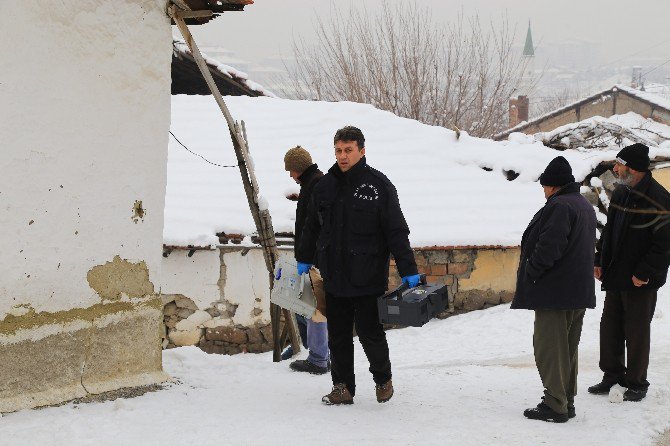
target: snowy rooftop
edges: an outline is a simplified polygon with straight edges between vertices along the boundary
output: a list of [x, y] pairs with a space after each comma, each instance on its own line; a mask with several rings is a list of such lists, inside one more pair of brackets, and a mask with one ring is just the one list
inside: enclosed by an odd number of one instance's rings
[[591, 102], [607, 100], [617, 89], [629, 95], [660, 108], [664, 109], [670, 112], [670, 99], [666, 94], [667, 91], [659, 84], [655, 84], [650, 91], [643, 91], [624, 85], [618, 85], [590, 96], [586, 98], [578, 100], [552, 111], [548, 112], [529, 121], [524, 121], [515, 126], [496, 135], [492, 138], [499, 140], [515, 132], [519, 132], [534, 124], [538, 123], [572, 109], [580, 105]]
[[[222, 63], [214, 58], [202, 53], [203, 58], [209, 67], [224, 76], [229, 78], [244, 89], [248, 89], [246, 94], [250, 94], [249, 89], [254, 94], [271, 97], [277, 97], [274, 93], [261, 85], [249, 79], [248, 74], [231, 66]], [[193, 57], [190, 49], [184, 41], [173, 37], [173, 52], [182, 59], [191, 60]], [[197, 75], [199, 81], [202, 75], [197, 71], [197, 67], [193, 66]]]
[[659, 86], [653, 86], [651, 90], [642, 90], [623, 85], [618, 85], [617, 88], [641, 99], [648, 102], [670, 111], [670, 99], [666, 96], [667, 90], [665, 90]]
[[[286, 195], [299, 189], [284, 170], [283, 157], [288, 148], [300, 145], [310, 150], [314, 159], [325, 172], [333, 163], [332, 135], [338, 128], [349, 124], [361, 127], [366, 137], [366, 150], [368, 163], [386, 174], [396, 185], [403, 210], [411, 230], [410, 241], [414, 247], [479, 245], [518, 246], [523, 231], [533, 214], [544, 202], [542, 190], [536, 181], [550, 160], [560, 154], [569, 159], [578, 181], [584, 179], [600, 162], [614, 159], [619, 147], [591, 152], [579, 150], [557, 151], [546, 147], [532, 136], [517, 134], [502, 142], [471, 137], [463, 132], [458, 140], [453, 131], [402, 118], [368, 105], [344, 102], [334, 103], [266, 98], [227, 97], [226, 101], [236, 119], [245, 121], [252, 155], [262, 194], [269, 204], [275, 230], [279, 232], [293, 232], [296, 203], [285, 199]], [[165, 245], [214, 245], [218, 243], [217, 232], [251, 235], [255, 230], [237, 168], [218, 167], [189, 152], [170, 137], [164, 235]], [[225, 121], [211, 96], [179, 96], [172, 97], [172, 132], [185, 146], [213, 163], [235, 166], [236, 160]], [[652, 155], [670, 156], [670, 147], [666, 144], [652, 151]], [[521, 174], [513, 182], [506, 179], [506, 170]]]

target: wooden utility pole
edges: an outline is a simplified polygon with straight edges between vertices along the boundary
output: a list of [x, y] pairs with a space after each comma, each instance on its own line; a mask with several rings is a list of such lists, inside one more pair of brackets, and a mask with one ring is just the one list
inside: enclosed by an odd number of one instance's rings
[[[269, 276], [271, 290], [274, 282], [274, 270], [278, 257], [277, 244], [270, 214], [268, 208], [261, 208], [259, 204], [259, 188], [253, 168], [253, 163], [249, 163], [249, 152], [244, 121], [240, 124], [234, 120], [221, 94], [212, 77], [208, 67], [184, 20], [186, 18], [212, 16], [212, 11], [191, 11], [183, 9], [186, 5], [182, 2], [178, 2], [182, 9], [173, 3], [168, 6], [168, 15], [173, 19], [191, 50], [193, 56], [228, 125], [248, 202], [259, 237], [259, 242], [263, 249], [264, 257]], [[293, 314], [289, 311], [271, 303], [270, 311], [273, 340], [273, 361], [277, 362], [281, 360], [281, 350], [287, 338], [290, 338], [294, 354], [301, 350]], [[281, 330], [281, 319], [282, 313], [284, 318], [284, 331]]]

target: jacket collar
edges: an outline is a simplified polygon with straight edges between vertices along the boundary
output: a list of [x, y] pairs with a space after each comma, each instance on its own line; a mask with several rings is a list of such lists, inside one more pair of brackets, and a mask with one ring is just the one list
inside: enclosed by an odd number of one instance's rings
[[337, 163], [337, 162], [330, 168], [328, 172], [332, 174], [339, 180], [345, 180], [350, 182], [354, 182], [358, 180], [363, 174], [367, 169], [367, 165], [366, 158], [364, 155], [357, 163], [346, 172], [342, 172]]
[[558, 196], [563, 195], [574, 193], [579, 193], [580, 187], [579, 183], [575, 182], [573, 182], [566, 185], [565, 185], [547, 199], [547, 202]]
[[[628, 197], [629, 203], [637, 202], [644, 199], [652, 182], [652, 174], [648, 171], [642, 179], [636, 185], [632, 187], [625, 185], [618, 186], [625, 190], [628, 194], [629, 198]], [[631, 193], [632, 190], [638, 193]]]
[[301, 185], [307, 184], [317, 172], [318, 170], [318, 166], [317, 164], [313, 164], [307, 168], [298, 178], [298, 181], [299, 179]]

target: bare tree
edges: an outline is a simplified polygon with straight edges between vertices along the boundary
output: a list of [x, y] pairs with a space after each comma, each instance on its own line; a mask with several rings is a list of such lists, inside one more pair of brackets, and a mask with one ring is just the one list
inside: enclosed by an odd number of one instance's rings
[[497, 27], [493, 22], [483, 27], [478, 16], [465, 17], [461, 11], [447, 27], [438, 26], [433, 19], [430, 9], [418, 7], [416, 3], [389, 5], [384, 3], [382, 11], [374, 16], [363, 7], [352, 7], [346, 15], [335, 9], [331, 20], [326, 23], [317, 17], [315, 23], [317, 38], [310, 42], [299, 39], [294, 41], [294, 55], [301, 62], [288, 71], [297, 98], [333, 101], [344, 100], [367, 103], [402, 116], [429, 124], [465, 130], [476, 136], [488, 136], [507, 128], [508, 100], [515, 90], [522, 71], [522, 59], [513, 52], [514, 33], [505, 17]]
[[578, 90], [570, 87], [566, 87], [560, 90], [554, 91], [544, 96], [535, 96], [530, 99], [531, 104], [530, 105], [531, 114], [530, 119], [533, 119], [556, 110], [580, 99], [582, 96]]

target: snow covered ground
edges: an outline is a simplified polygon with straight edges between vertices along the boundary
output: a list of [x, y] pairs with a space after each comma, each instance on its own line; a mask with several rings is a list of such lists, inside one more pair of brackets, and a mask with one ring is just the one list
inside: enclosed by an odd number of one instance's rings
[[470, 445], [526, 445], [549, 444], [594, 445], [651, 445], [670, 424], [670, 288], [661, 291], [652, 329], [652, 354], [649, 377], [652, 386], [644, 402], [613, 404], [606, 397], [589, 395], [585, 388], [601, 379], [598, 363], [598, 327], [603, 298], [600, 294], [598, 309], [587, 311], [580, 349], [579, 393], [576, 399], [577, 417], [562, 425], [524, 419], [521, 411], [538, 403], [542, 390], [532, 355], [532, 312], [502, 306], [431, 322], [425, 326], [388, 332], [396, 393], [391, 401], [382, 405], [375, 402], [373, 383], [361, 348], [356, 342], [358, 389], [353, 407], [325, 407], [319, 398], [330, 390], [330, 377], [306, 375], [289, 371], [287, 362], [272, 363], [271, 354], [226, 356], [208, 355], [191, 346], [164, 352], [164, 369], [178, 381], [157, 392], [132, 399], [22, 411], [0, 417], [0, 445], [218, 445], [346, 445], [428, 445], [447, 444]]

